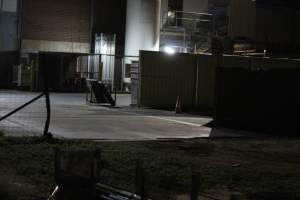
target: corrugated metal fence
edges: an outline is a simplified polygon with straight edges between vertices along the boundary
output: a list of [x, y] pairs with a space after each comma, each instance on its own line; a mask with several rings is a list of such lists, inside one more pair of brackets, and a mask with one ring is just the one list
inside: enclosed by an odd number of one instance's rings
[[214, 80], [215, 71], [213, 65], [213, 60], [209, 57], [204, 55], [186, 54], [180, 54], [170, 55], [160, 52], [141, 51], [140, 58], [140, 91], [138, 104], [141, 106], [158, 107], [164, 107], [169, 108], [174, 107], [178, 96], [180, 97], [182, 105], [186, 107], [197, 107], [212, 108], [213, 106]]
[[218, 119], [225, 120], [262, 121], [268, 118], [275, 118], [279, 115], [289, 116], [289, 118], [300, 117], [300, 95], [298, 92], [298, 85], [300, 85], [300, 61], [298, 60], [244, 57], [234, 56], [221, 56], [218, 62], [218, 58], [210, 55], [179, 54], [169, 55], [162, 52], [155, 52], [141, 51], [140, 56], [140, 78], [138, 106], [165, 108], [174, 108], [178, 95], [180, 97], [183, 108], [208, 108], [217, 110], [215, 115]]
[[217, 68], [216, 89], [216, 120], [220, 122], [238, 121], [243, 123], [252, 124], [257, 124], [261, 123], [265, 124], [269, 122], [274, 126], [288, 122], [292, 124], [300, 118], [300, 94], [298, 90], [300, 83], [300, 62], [296, 60], [278, 59], [248, 58], [243, 58], [243, 64], [239, 66], [235, 65]]

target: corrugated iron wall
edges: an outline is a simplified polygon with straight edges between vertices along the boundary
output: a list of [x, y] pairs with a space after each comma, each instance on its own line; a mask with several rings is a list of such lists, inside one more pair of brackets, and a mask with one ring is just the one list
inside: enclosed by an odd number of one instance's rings
[[196, 84], [196, 107], [205, 108], [213, 108], [214, 106], [214, 98], [215, 78], [215, 72], [216, 60], [212, 59], [212, 56], [204, 55], [197, 55], [197, 71], [198, 75]]
[[248, 62], [248, 67], [242, 66], [223, 67], [222, 65], [217, 70], [217, 76], [216, 81], [217, 85], [216, 102], [216, 119], [220, 122], [237, 122], [246, 123], [252, 126], [259, 124], [271, 123], [274, 126], [290, 121], [291, 125], [293, 120], [299, 120], [300, 112], [300, 96], [298, 91], [298, 87], [300, 83], [300, 62], [296, 60], [278, 59], [252, 58], [245, 58], [245, 66]]
[[195, 97], [196, 67], [197, 63], [196, 56], [191, 54], [184, 54], [168, 55], [162, 52], [140, 51], [140, 70], [141, 75], [140, 86], [140, 95], [139, 104], [143, 106], [158, 107], [174, 107], [176, 102], [177, 96], [180, 96], [183, 106], [189, 107], [193, 107], [195, 104]]
[[90, 39], [90, 0], [23, 0], [22, 21], [22, 38], [25, 39], [37, 40], [54, 41], [77, 42], [88, 43]]
[[298, 91], [298, 86], [300, 83], [300, 61], [296, 60], [230, 56], [224, 56], [220, 58], [219, 63], [217, 58], [209, 55], [203, 55], [181, 54], [168, 55], [162, 52], [150, 52], [142, 51], [140, 54], [140, 83], [139, 106], [154, 107], [174, 108], [177, 96], [181, 96], [183, 108], [214, 108], [216, 112], [216, 121], [223, 122], [236, 121], [251, 124], [259, 124], [267, 122], [274, 123], [288, 122], [292, 120], [300, 120], [300, 95]]
[[174, 107], [178, 96], [180, 96], [182, 106], [186, 108], [196, 107], [205, 108], [213, 108], [214, 104], [214, 99], [215, 65], [212, 56], [206, 55], [184, 54], [179, 54], [169, 55], [162, 52], [140, 51], [140, 87], [139, 104], [140, 106], [159, 107], [172, 108]]

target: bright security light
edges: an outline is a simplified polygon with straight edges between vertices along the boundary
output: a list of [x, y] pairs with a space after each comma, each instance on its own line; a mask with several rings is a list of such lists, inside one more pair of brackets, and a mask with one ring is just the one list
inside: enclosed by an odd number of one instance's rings
[[164, 49], [164, 51], [168, 54], [174, 54], [175, 53], [175, 49], [174, 49], [171, 47], [166, 46]]
[[172, 17], [173, 16], [173, 12], [172, 11], [168, 11], [167, 15], [169, 16], [167, 17]]

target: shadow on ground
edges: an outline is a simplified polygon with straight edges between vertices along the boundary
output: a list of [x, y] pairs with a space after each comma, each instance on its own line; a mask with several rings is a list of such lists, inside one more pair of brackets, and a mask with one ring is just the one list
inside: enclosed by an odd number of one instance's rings
[[212, 128], [211, 138], [219, 132], [218, 130], [230, 129], [234, 131], [241, 131], [245, 134], [250, 133], [256, 133], [253, 135], [258, 136], [300, 136], [300, 128], [299, 121], [297, 120], [288, 120], [290, 121], [284, 120], [277, 120], [255, 121], [236, 121], [238, 120], [232, 121], [226, 121], [218, 122], [214, 120], [204, 125], [204, 126], [211, 128]]

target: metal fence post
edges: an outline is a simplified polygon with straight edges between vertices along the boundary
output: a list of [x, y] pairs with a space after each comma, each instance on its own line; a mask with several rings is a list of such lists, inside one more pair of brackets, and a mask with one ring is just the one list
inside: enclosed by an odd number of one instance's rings
[[44, 129], [44, 136], [48, 136], [49, 134], [49, 130], [51, 114], [50, 97], [49, 93], [48, 82], [48, 73], [46, 65], [44, 65], [44, 92], [46, 103], [47, 116]]
[[117, 105], [117, 91], [115, 87], [114, 89], [114, 94], [115, 106]]

